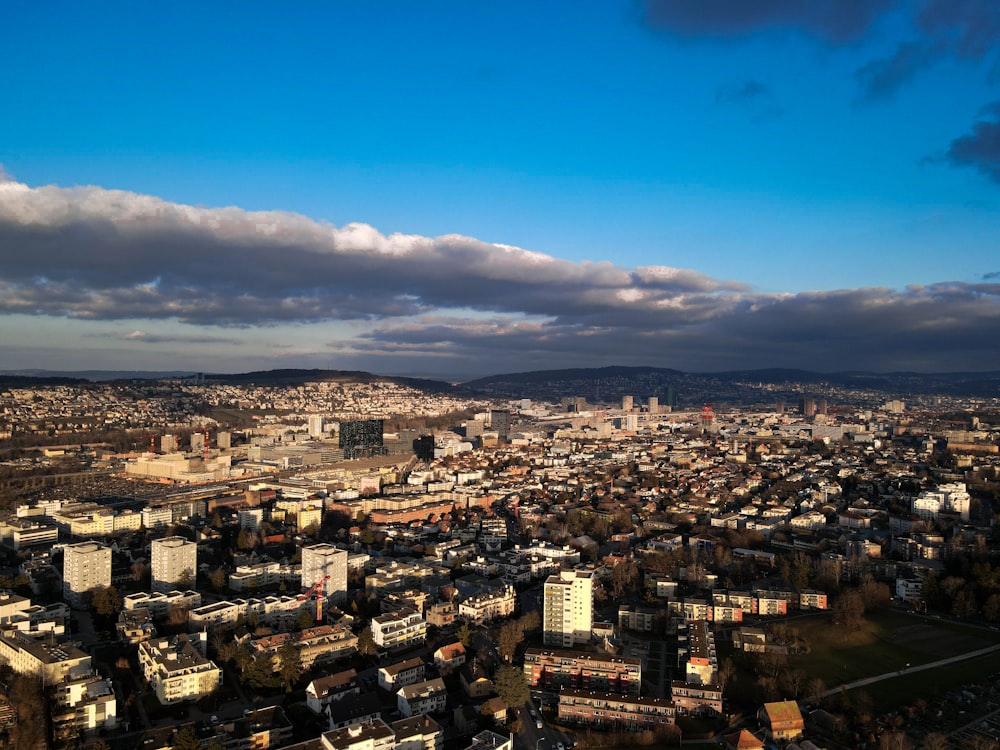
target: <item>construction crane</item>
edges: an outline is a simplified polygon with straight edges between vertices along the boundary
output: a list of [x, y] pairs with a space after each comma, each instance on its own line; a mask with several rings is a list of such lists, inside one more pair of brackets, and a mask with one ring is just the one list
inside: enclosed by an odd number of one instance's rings
[[320, 580], [297, 598], [298, 603], [309, 599], [312, 595], [316, 594], [317, 598], [316, 611], [316, 624], [322, 623], [323, 601], [325, 597], [325, 584], [332, 576], [326, 575]]

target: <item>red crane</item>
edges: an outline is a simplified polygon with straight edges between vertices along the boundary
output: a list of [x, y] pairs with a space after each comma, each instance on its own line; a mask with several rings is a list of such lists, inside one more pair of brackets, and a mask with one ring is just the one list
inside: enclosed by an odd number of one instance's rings
[[325, 584], [332, 576], [326, 575], [319, 581], [298, 597], [297, 601], [301, 602], [306, 600], [315, 594], [317, 595], [316, 614], [316, 620], [317, 624], [322, 623], [322, 616], [323, 600], [325, 596]]

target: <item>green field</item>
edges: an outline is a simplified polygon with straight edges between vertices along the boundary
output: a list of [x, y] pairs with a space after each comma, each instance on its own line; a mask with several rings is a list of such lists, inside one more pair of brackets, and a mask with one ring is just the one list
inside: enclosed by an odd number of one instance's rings
[[790, 665], [804, 670], [811, 677], [820, 677], [830, 689], [863, 678], [903, 670], [901, 675], [862, 687], [877, 704], [894, 707], [921, 697], [928, 698], [1000, 670], [1000, 654], [993, 654], [922, 672], [906, 672], [907, 665], [916, 666], [994, 645], [1000, 642], [1000, 633], [956, 623], [921, 618], [898, 612], [884, 612], [867, 618], [860, 630], [849, 632], [835, 626], [827, 618], [802, 620], [794, 624], [810, 647], [810, 654], [790, 657]]

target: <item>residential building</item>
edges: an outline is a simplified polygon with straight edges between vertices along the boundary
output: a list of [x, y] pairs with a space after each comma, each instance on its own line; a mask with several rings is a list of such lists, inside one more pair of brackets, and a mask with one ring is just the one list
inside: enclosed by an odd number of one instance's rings
[[433, 660], [436, 667], [440, 670], [454, 671], [463, 665], [466, 661], [466, 648], [459, 642], [454, 642], [440, 647], [433, 652]]
[[507, 585], [501, 588], [485, 591], [477, 595], [470, 597], [459, 604], [459, 616], [476, 625], [484, 624], [501, 617], [507, 617], [513, 613], [516, 603], [516, 592], [513, 586]]
[[54, 685], [73, 678], [92, 673], [91, 656], [75, 646], [37, 640], [29, 635], [17, 630], [8, 630], [0, 634], [0, 663], [7, 663], [15, 673], [40, 676], [46, 685]]
[[628, 731], [636, 731], [674, 726], [675, 710], [673, 701], [658, 698], [627, 696], [566, 688], [559, 693], [558, 718], [562, 722], [604, 729], [620, 729]]
[[374, 617], [371, 622], [372, 633], [374, 642], [377, 648], [388, 651], [401, 650], [423, 644], [426, 637], [426, 621], [414, 610], [406, 608], [395, 612], [388, 613]]
[[186, 700], [194, 700], [210, 694], [220, 685], [222, 673], [218, 666], [205, 657], [207, 634], [203, 632], [195, 635], [177, 635], [170, 639], [164, 638], [153, 639], [139, 644], [139, 662], [144, 675], [161, 703], [165, 705], [177, 703]]
[[166, 592], [137, 592], [123, 596], [123, 610], [147, 609], [152, 619], [157, 620], [166, 618], [174, 608], [193, 610], [201, 606], [202, 598], [200, 593], [192, 590], [182, 591], [173, 590]]
[[110, 548], [95, 542], [83, 542], [76, 544], [72, 544], [64, 546], [63, 571], [63, 598], [72, 607], [81, 609], [89, 605], [90, 595], [93, 589], [100, 587], [111, 587], [111, 573], [112, 553]]
[[306, 689], [306, 705], [314, 713], [318, 715], [324, 713], [330, 704], [345, 697], [360, 694], [360, 681], [355, 669], [349, 669], [335, 674], [313, 680], [309, 684]]
[[347, 587], [348, 552], [333, 545], [324, 543], [302, 548], [301, 584], [304, 589], [309, 589], [318, 584], [322, 584], [322, 593], [335, 601], [342, 601], [346, 595]]
[[796, 701], [789, 700], [770, 703], [765, 703], [759, 713], [759, 718], [762, 724], [767, 728], [770, 739], [777, 741], [789, 741], [794, 740], [801, 736], [804, 730], [804, 721]]
[[402, 687], [420, 682], [425, 678], [426, 663], [420, 658], [412, 658], [379, 668], [377, 672], [377, 678], [379, 686], [388, 691], [393, 692]]
[[435, 713], [445, 711], [447, 699], [447, 690], [441, 677], [433, 679], [405, 686], [399, 689], [397, 693], [397, 705], [400, 712], [404, 717], [414, 716], [420, 714]]
[[639, 695], [641, 679], [641, 659], [570, 650], [528, 648], [524, 655], [524, 672], [530, 687], [551, 690], [566, 688], [632, 695]]
[[177, 589], [189, 588], [194, 583], [197, 570], [197, 544], [179, 536], [174, 536], [153, 540], [151, 547], [151, 587], [152, 591], [167, 592]]
[[117, 723], [117, 703], [115, 694], [110, 680], [94, 674], [90, 674], [60, 682], [52, 688], [52, 716], [54, 732], [57, 738], [69, 739], [79, 732], [116, 729]]
[[391, 726], [395, 734], [395, 750], [442, 750], [443, 744], [443, 731], [441, 726], [431, 717], [424, 715], [417, 715], [393, 722]]
[[394, 750], [395, 744], [395, 731], [379, 717], [374, 717], [369, 720], [326, 732], [321, 735], [320, 746], [323, 750]]
[[543, 615], [543, 641], [545, 645], [567, 648], [590, 641], [592, 624], [593, 571], [585, 570], [565, 570], [549, 577], [544, 584]]
[[692, 683], [681, 681], [674, 681], [671, 686], [671, 697], [677, 713], [698, 716], [720, 716], [722, 712], [722, 687], [718, 685], [712, 685]]

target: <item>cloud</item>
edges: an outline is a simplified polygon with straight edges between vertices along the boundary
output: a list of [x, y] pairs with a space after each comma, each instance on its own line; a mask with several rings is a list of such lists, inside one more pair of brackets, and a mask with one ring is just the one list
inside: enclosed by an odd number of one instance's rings
[[3, 164], [0, 164], [0, 183], [10, 182], [14, 182], [14, 177], [6, 170]]
[[936, 63], [941, 55], [941, 47], [922, 41], [913, 41], [900, 44], [890, 56], [868, 62], [856, 72], [855, 77], [861, 89], [860, 101], [865, 102], [888, 97], [896, 93], [899, 88], [920, 72]]
[[919, 29], [930, 38], [946, 45], [960, 57], [978, 60], [995, 50], [1000, 37], [1000, 5], [993, 0], [922, 0], [916, 16], [916, 23]]
[[[445, 307], [545, 315], [611, 315], [637, 307], [651, 308], [680, 294], [711, 295], [742, 289], [741, 285], [681, 269], [625, 269], [609, 263], [573, 263], [535, 252], [452, 234], [434, 238], [403, 234], [383, 235], [371, 226], [353, 223], [340, 228], [286, 212], [247, 212], [237, 208], [206, 209], [170, 203], [148, 196], [96, 188], [29, 187], [5, 182], [0, 193], [0, 311], [98, 320], [169, 319], [200, 325], [256, 326], [270, 323], [410, 317]], [[620, 291], [639, 289], [641, 296], [620, 295]]]
[[740, 103], [770, 96], [770, 90], [765, 84], [754, 80], [747, 80], [737, 83], [733, 83], [720, 86], [716, 93], [715, 102], [719, 104]]
[[989, 272], [982, 274], [982, 280], [989, 280], [996, 279], [1000, 278], [1000, 271], [996, 271], [994, 272]]
[[985, 174], [995, 182], [1000, 182], [1000, 102], [995, 102], [984, 108], [983, 113], [987, 118], [974, 124], [971, 132], [952, 141], [946, 153], [946, 159], [955, 166], [972, 167]]
[[[903, 290], [867, 289], [791, 294], [760, 294], [741, 283], [663, 264], [628, 268], [605, 262], [572, 262], [540, 253], [462, 236], [384, 235], [366, 224], [330, 225], [297, 214], [185, 206], [142, 195], [98, 188], [31, 187], [11, 182], [0, 184], [0, 313], [75, 319], [133, 351], [140, 344], [162, 357], [206, 344], [244, 356], [249, 341], [263, 363], [281, 349], [282, 366], [329, 366], [385, 372], [484, 374], [512, 370], [614, 363], [704, 369], [762, 366], [794, 366], [818, 369], [1000, 369], [1000, 283], [947, 283]], [[200, 349], [198, 369], [207, 369]]]
[[135, 330], [123, 335], [114, 335], [122, 340], [149, 344], [172, 343], [197, 344], [206, 343], [211, 344], [232, 343], [232, 339], [216, 336], [169, 334], [157, 334], [139, 330]]
[[801, 31], [831, 44], [844, 44], [863, 37], [880, 15], [897, 4], [897, 0], [758, 0], [751, 2], [744, 0], [701, 0], [697, 3], [686, 0], [642, 0], [641, 7], [643, 21], [651, 27], [686, 36], [738, 37], [775, 29]]

